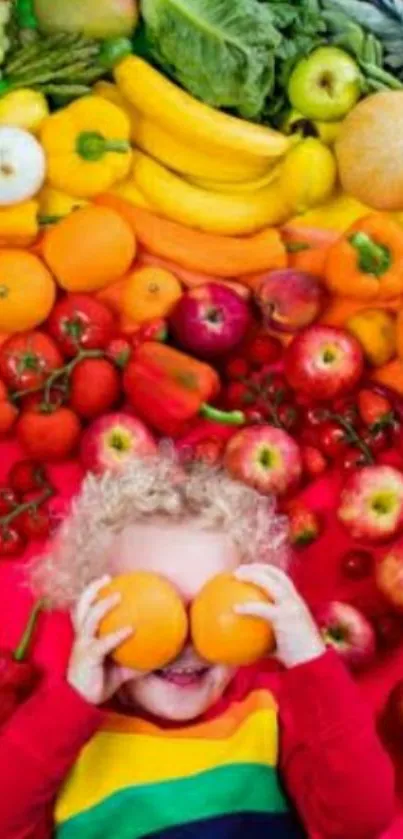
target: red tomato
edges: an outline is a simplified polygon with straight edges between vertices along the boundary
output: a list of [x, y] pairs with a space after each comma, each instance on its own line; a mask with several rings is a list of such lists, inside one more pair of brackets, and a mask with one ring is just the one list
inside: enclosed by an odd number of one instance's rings
[[58, 348], [51, 337], [40, 331], [34, 331], [14, 335], [6, 340], [0, 348], [0, 374], [8, 386], [15, 390], [24, 390], [40, 386], [52, 372], [62, 366], [63, 360]]
[[16, 525], [19, 532], [28, 540], [39, 540], [47, 538], [50, 532], [51, 526], [51, 522], [49, 514], [47, 510], [43, 508], [39, 508], [37, 509], [27, 510], [21, 513], [16, 521]]
[[0, 527], [0, 556], [15, 556], [20, 553], [21, 553], [24, 547], [24, 541], [22, 536], [15, 527], [11, 526]]
[[81, 429], [80, 422], [76, 414], [70, 409], [66, 407], [60, 407], [53, 411], [42, 413], [40, 408], [35, 411], [29, 411], [21, 415], [17, 424], [17, 436], [28, 456], [35, 460], [44, 461], [54, 461], [66, 459], [73, 453], [79, 442]]
[[366, 465], [366, 461], [365, 456], [361, 450], [361, 449], [353, 447], [349, 447], [345, 452], [340, 459], [339, 464], [344, 471], [351, 471]]
[[66, 357], [74, 357], [80, 349], [100, 349], [105, 348], [116, 332], [116, 322], [113, 314], [105, 304], [88, 295], [82, 294], [69, 294], [55, 305], [48, 321], [48, 329], [50, 333], [57, 342]]
[[317, 436], [318, 446], [323, 453], [330, 458], [334, 458], [338, 456], [346, 450], [347, 444], [345, 430], [335, 421], [330, 420], [317, 427]]
[[277, 409], [277, 413], [279, 420], [284, 428], [288, 431], [294, 431], [299, 424], [300, 418], [299, 410], [297, 406], [290, 403], [281, 403]]
[[11, 430], [15, 422], [18, 415], [18, 411], [15, 405], [11, 402], [7, 400], [0, 400], [0, 435], [6, 435]]
[[385, 450], [388, 446], [388, 435], [386, 429], [381, 427], [376, 428], [376, 426], [372, 429], [368, 428], [360, 434], [361, 438], [373, 454], [379, 453]]
[[30, 460], [22, 460], [15, 463], [10, 470], [8, 477], [12, 489], [22, 494], [28, 493], [41, 488], [49, 482], [43, 465]]
[[105, 359], [84, 359], [75, 366], [70, 379], [70, 405], [80, 416], [89, 419], [95, 418], [106, 412], [114, 406], [118, 399], [121, 391], [121, 383], [119, 374], [115, 366], [109, 361]]
[[123, 369], [127, 366], [132, 354], [132, 347], [127, 339], [123, 337], [118, 337], [109, 342], [106, 348], [106, 355], [118, 368]]

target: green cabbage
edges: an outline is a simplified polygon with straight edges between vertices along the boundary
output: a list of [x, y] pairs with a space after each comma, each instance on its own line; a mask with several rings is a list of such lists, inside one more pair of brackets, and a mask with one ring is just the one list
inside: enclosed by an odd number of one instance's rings
[[167, 73], [196, 97], [213, 106], [232, 110], [246, 118], [254, 119], [261, 115], [266, 98], [274, 90], [275, 62], [275, 52], [282, 40], [282, 36], [273, 24], [273, 16], [269, 6], [256, 0], [142, 0], [141, 7], [147, 40], [153, 57]]

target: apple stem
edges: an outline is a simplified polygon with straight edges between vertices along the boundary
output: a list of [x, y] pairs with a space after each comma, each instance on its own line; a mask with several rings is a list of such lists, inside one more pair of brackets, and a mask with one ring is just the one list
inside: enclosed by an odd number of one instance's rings
[[378, 244], [366, 233], [360, 231], [349, 236], [349, 242], [357, 252], [359, 269], [363, 272], [374, 275], [376, 277], [380, 277], [390, 269], [392, 264], [392, 259], [390, 249], [384, 245]]
[[212, 406], [207, 403], [203, 403], [200, 409], [199, 413], [201, 416], [214, 422], [229, 425], [234, 425], [238, 426], [245, 424], [245, 416], [242, 411], [236, 410], [229, 412], [218, 409]]

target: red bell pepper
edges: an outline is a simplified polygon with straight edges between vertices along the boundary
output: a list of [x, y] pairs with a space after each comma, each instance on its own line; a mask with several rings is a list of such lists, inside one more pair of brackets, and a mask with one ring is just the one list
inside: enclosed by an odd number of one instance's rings
[[217, 463], [221, 457], [228, 441], [236, 431], [236, 427], [201, 418], [196, 420], [192, 427], [187, 430], [176, 442], [176, 449], [180, 455], [185, 461], [190, 460], [199, 460], [210, 463]]
[[156, 342], [145, 342], [138, 347], [127, 367], [124, 376], [124, 388], [130, 405], [142, 419], [162, 434], [174, 437], [179, 437], [188, 421], [199, 415], [215, 421], [239, 426], [245, 422], [242, 411], [224, 412], [208, 404], [210, 400], [216, 398], [220, 389], [220, 381], [217, 372], [210, 366], [166, 345]]

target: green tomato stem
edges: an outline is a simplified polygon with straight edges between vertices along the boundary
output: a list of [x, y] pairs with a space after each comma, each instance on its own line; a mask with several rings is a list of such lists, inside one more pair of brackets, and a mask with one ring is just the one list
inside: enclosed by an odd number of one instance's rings
[[38, 600], [34, 605], [32, 609], [25, 629], [18, 646], [13, 655], [14, 660], [20, 662], [26, 658], [37, 622], [39, 615], [43, 609], [45, 602], [44, 600]]

